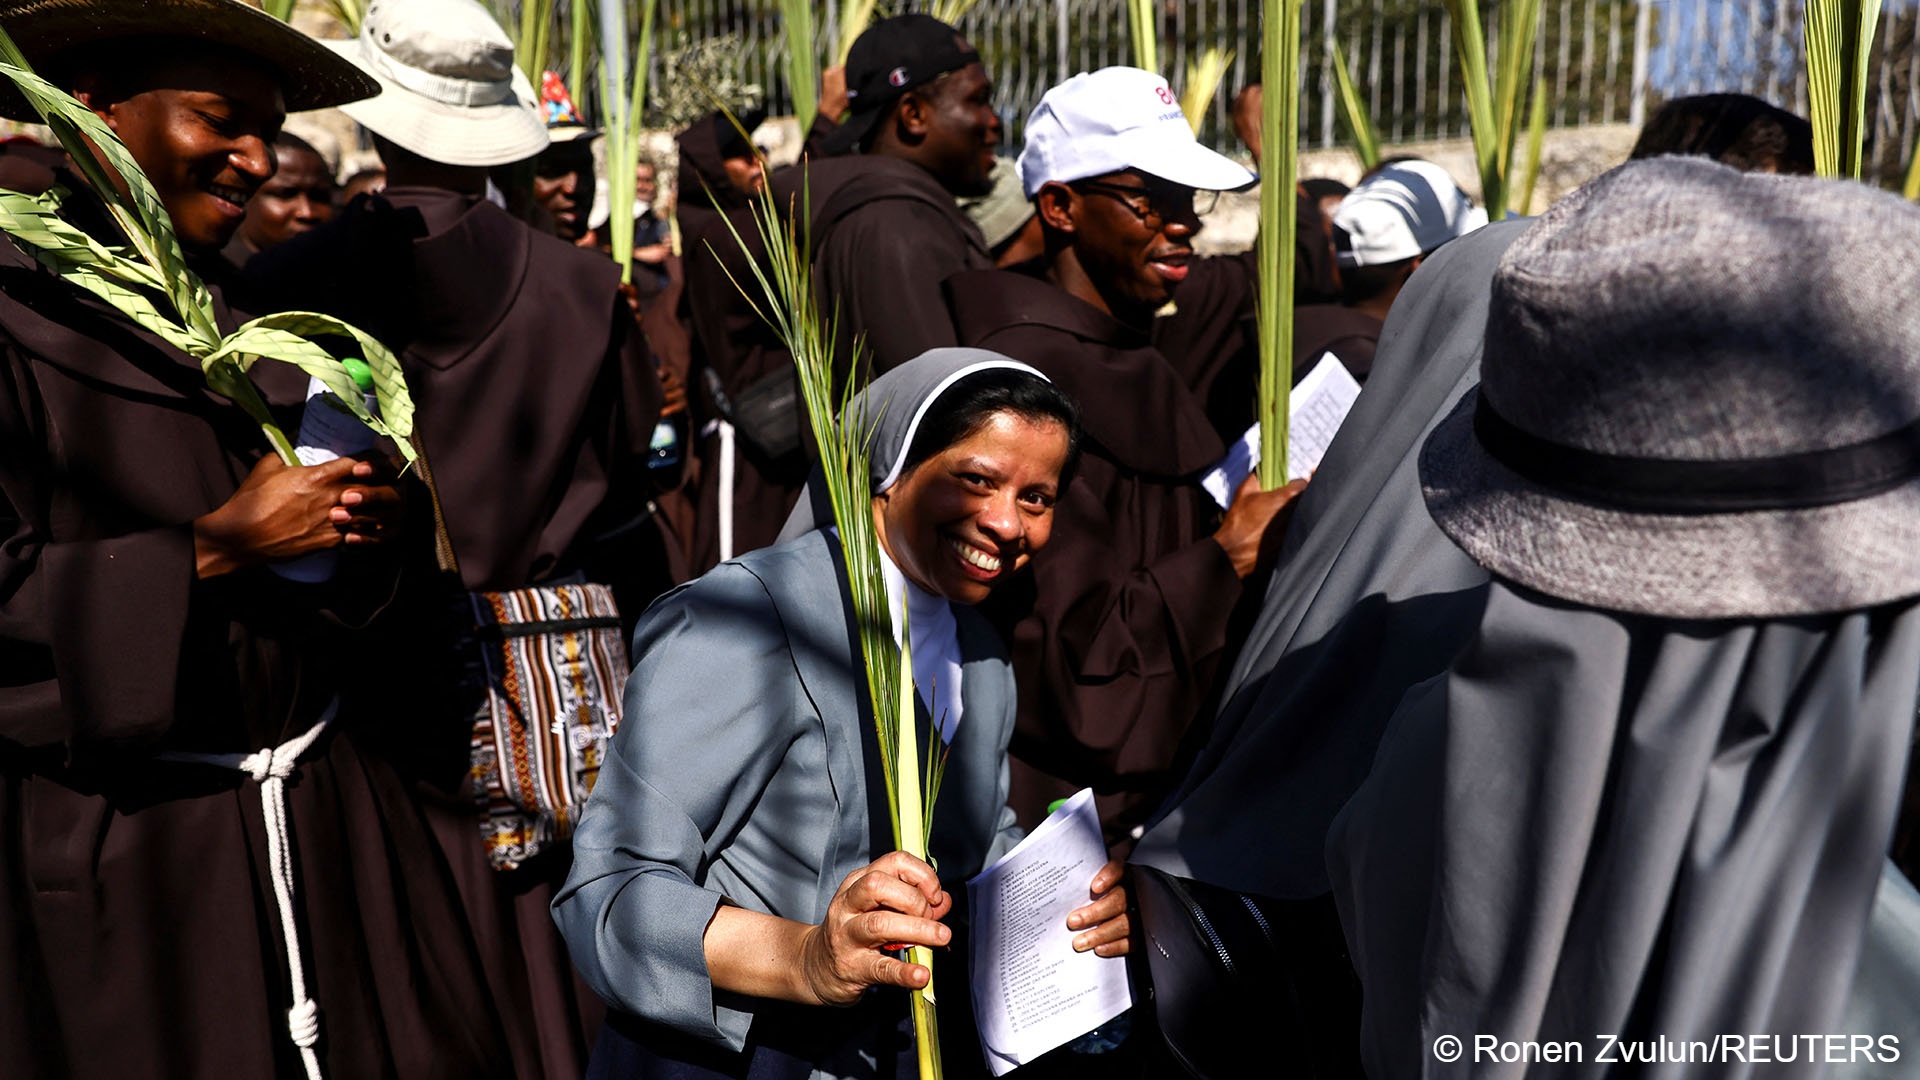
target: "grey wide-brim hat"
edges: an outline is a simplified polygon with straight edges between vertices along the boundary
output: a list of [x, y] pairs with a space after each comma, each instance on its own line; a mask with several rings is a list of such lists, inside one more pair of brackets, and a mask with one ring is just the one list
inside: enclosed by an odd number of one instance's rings
[[351, 119], [402, 148], [436, 163], [465, 167], [492, 167], [529, 159], [547, 148], [552, 140], [535, 105], [539, 95], [514, 62], [513, 44], [490, 13], [475, 0], [374, 0], [368, 6], [357, 38], [323, 43], [379, 82], [381, 95], [341, 108]]
[[1495, 273], [1480, 384], [1430, 436], [1419, 462], [1426, 503], [1439, 528], [1488, 571], [1542, 593], [1609, 610], [1678, 618], [1782, 617], [1860, 609], [1920, 595], [1920, 253], [1920, 208], [1859, 183], [1742, 173], [1702, 159], [1668, 157], [1628, 163], [1562, 200], [1511, 246]]
[[[173, 38], [198, 40], [254, 56], [279, 72], [286, 110], [298, 112], [341, 105], [379, 93], [379, 84], [305, 34], [255, 7], [235, 0], [0, 0], [0, 25], [42, 75], [61, 75], [56, 67], [71, 67], [74, 53], [112, 40]], [[9, 81], [0, 81], [0, 117], [39, 122], [39, 115]]]

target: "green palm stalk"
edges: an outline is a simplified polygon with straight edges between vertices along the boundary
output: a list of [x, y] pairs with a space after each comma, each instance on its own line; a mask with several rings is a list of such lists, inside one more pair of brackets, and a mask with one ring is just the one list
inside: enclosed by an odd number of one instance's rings
[[[139, 325], [199, 361], [209, 388], [235, 402], [258, 422], [272, 447], [288, 465], [299, 465], [292, 446], [246, 373], [259, 358], [286, 362], [321, 380], [349, 410], [377, 433], [392, 438], [410, 461], [413, 407], [397, 360], [384, 346], [342, 320], [309, 312], [285, 312], [253, 320], [226, 336], [218, 330], [211, 292], [185, 261], [166, 210], [132, 154], [103, 120], [81, 103], [36, 75], [9, 35], [0, 30], [0, 74], [12, 82], [50, 128], [130, 242], [128, 247], [107, 246], [57, 215], [69, 192], [59, 186], [36, 198], [0, 190], [0, 230], [65, 282], [94, 294]], [[372, 415], [344, 364], [310, 339], [331, 334], [355, 340], [374, 376], [379, 415]], [[107, 170], [109, 165], [127, 186], [124, 196]], [[152, 296], [163, 296], [172, 312], [164, 312]]]
[[1505, 217], [1510, 194], [1511, 168], [1517, 139], [1521, 98], [1527, 86], [1526, 72], [1532, 57], [1542, 0], [1501, 0], [1501, 34], [1496, 62], [1497, 81], [1491, 74], [1476, 0], [1443, 0], [1452, 19], [1453, 36], [1461, 67], [1484, 206], [1492, 221]]
[[625, 12], [613, 3], [601, 8], [601, 40], [603, 48], [601, 71], [601, 97], [604, 107], [609, 209], [609, 237], [613, 259], [621, 266], [623, 283], [631, 283], [635, 200], [635, 176], [643, 134], [642, 125], [647, 87], [647, 68], [651, 51], [656, 5], [655, 0], [641, 0], [640, 38], [630, 58], [627, 54]]
[[1379, 137], [1369, 111], [1354, 83], [1343, 53], [1330, 43], [1329, 52], [1333, 64], [1338, 101], [1342, 117], [1354, 142], [1354, 149], [1364, 168], [1370, 170], [1378, 165], [1381, 159]]
[[878, 0], [843, 0], [839, 16], [839, 39], [835, 52], [835, 63], [840, 66], [846, 65], [852, 45], [871, 23], [878, 5]]
[[290, 22], [295, 5], [295, 0], [263, 0], [261, 7], [266, 13], [283, 22]]
[[1525, 164], [1520, 189], [1521, 193], [1515, 208], [1520, 214], [1528, 213], [1531, 208], [1543, 155], [1547, 116], [1545, 85], [1544, 78], [1535, 77], [1529, 110]]
[[815, 22], [811, 0], [780, 0], [783, 24], [787, 43], [786, 70], [795, 105], [795, 113], [803, 132], [809, 129], [816, 113], [819, 78], [819, 58], [815, 40]]
[[515, 58], [520, 68], [536, 89], [541, 86], [543, 74], [547, 67], [551, 29], [554, 21], [554, 0], [518, 0], [517, 20], [509, 17], [505, 0], [500, 0], [499, 20], [513, 39]]
[[1258, 384], [1258, 415], [1261, 431], [1260, 484], [1272, 490], [1287, 483], [1287, 453], [1290, 389], [1292, 384], [1293, 304], [1297, 220], [1295, 202], [1300, 91], [1300, 0], [1263, 0], [1263, 36], [1260, 205], [1261, 221], [1256, 252], [1259, 290], [1257, 314], [1260, 343], [1260, 376]]
[[[586, 96], [592, 88], [586, 76], [592, 32], [592, 9], [589, 0], [571, 0], [569, 7], [569, 24], [567, 85], [576, 97], [576, 105], [584, 111], [586, 107]], [[598, 111], [605, 112], [605, 101], [598, 102]]]
[[1804, 20], [1808, 68], [1808, 94], [1813, 128], [1816, 170], [1821, 176], [1860, 178], [1862, 172], [1869, 62], [1872, 42], [1881, 6], [1880, 0], [1806, 0]]
[[939, 0], [931, 10], [933, 17], [950, 25], [957, 26], [961, 19], [977, 4], [978, 0]]
[[357, 37], [364, 19], [364, 0], [326, 0], [325, 7], [345, 28], [350, 36]]
[[1920, 142], [1916, 142], [1905, 176], [1902, 190], [1904, 197], [1911, 201], [1920, 201]]
[[1135, 66], [1155, 73], [1160, 72], [1157, 33], [1158, 21], [1156, 7], [1157, 0], [1128, 0], [1129, 23], [1133, 47]]
[[1186, 83], [1180, 98], [1182, 109], [1196, 137], [1200, 134], [1207, 112], [1235, 55], [1234, 51], [1213, 46], [1208, 48], [1197, 61], [1189, 61]]
[[[929, 732], [927, 756], [921, 757], [916, 702], [904, 610], [900, 610], [897, 642], [873, 509], [868, 426], [875, 417], [858, 415], [852, 404], [859, 380], [849, 379], [835, 391], [835, 317], [821, 311], [812, 282], [807, 185], [803, 179], [798, 207], [784, 214], [768, 193], [754, 201], [753, 219], [766, 248], [765, 260], [748, 259], [754, 282], [733, 281], [758, 315], [771, 325], [793, 354], [836, 525], [847, 575], [896, 847], [924, 860], [945, 757], [931, 750], [940, 738]], [[936, 1013], [930, 985], [911, 994], [920, 1080], [939, 1080], [942, 1074]], [[909, 959], [932, 970], [932, 951], [915, 946]], [[751, 251], [730, 219], [725, 219], [735, 242]], [[851, 347], [857, 357], [865, 347], [857, 337]]]

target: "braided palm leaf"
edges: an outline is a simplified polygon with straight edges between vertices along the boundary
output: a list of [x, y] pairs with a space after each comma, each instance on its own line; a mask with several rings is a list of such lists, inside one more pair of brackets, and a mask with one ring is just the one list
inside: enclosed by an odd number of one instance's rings
[[[146, 330], [199, 361], [210, 389], [234, 401], [258, 423], [275, 451], [290, 465], [298, 465], [292, 446], [246, 372], [257, 359], [281, 360], [321, 380], [356, 417], [392, 440], [410, 461], [416, 454], [411, 442], [413, 407], [397, 358], [379, 342], [337, 318], [309, 312], [284, 312], [251, 321], [227, 336], [220, 333], [210, 290], [186, 262], [164, 205], [132, 154], [105, 122], [80, 102], [34, 74], [12, 39], [0, 30], [0, 75], [12, 81], [52, 130], [128, 239], [130, 247], [106, 245], [58, 216], [69, 190], [57, 187], [37, 197], [0, 190], [0, 231], [67, 283], [91, 293]], [[317, 336], [342, 336], [356, 341], [374, 377], [379, 416], [369, 410], [342, 362], [310, 339]], [[155, 298], [164, 296], [173, 313], [164, 311]], [[124, 194], [105, 165], [125, 184]]]

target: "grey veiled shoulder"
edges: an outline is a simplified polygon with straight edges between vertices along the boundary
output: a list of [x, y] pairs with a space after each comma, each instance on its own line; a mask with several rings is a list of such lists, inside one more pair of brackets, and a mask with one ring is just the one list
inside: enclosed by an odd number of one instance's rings
[[1444, 247], [1415, 274], [1387, 320], [1370, 380], [1295, 511], [1281, 560], [1249, 638], [1228, 680], [1215, 730], [1190, 773], [1131, 857], [1136, 861], [1240, 891], [1285, 898], [1319, 896], [1327, 889], [1323, 852], [1327, 824], [1366, 774], [1385, 721], [1408, 687], [1443, 670], [1477, 619], [1487, 575], [1441, 535], [1424, 508], [1416, 465], [1426, 434], [1476, 382], [1493, 268], [1528, 222], [1491, 225]]
[[[1909, 603], [1819, 619], [1681, 624], [1580, 608], [1495, 582], [1478, 632], [1446, 676], [1413, 691], [1393, 718], [1372, 773], [1335, 822], [1327, 847], [1334, 892], [1366, 993], [1361, 1045], [1372, 1078], [1593, 1076], [1597, 1035], [1687, 1041], [1727, 1034], [1840, 1034], [1890, 838], [1920, 691], [1920, 609]], [[1437, 1060], [1427, 1048], [1444, 1036], [1587, 1041], [1586, 1068]], [[1735, 1064], [1711, 1067], [1714, 1077], [1815, 1077], [1823, 1070], [1802, 1059], [1761, 1072]], [[1637, 1077], [1701, 1076], [1700, 1066], [1678, 1063], [1627, 1070]], [[1912, 979], [1911, 949], [1881, 979]]]

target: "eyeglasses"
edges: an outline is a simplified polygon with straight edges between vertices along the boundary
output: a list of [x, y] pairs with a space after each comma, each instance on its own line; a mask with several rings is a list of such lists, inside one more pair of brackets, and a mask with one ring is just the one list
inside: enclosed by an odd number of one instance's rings
[[1204, 216], [1214, 211], [1220, 194], [1216, 191], [1199, 191], [1178, 187], [1152, 187], [1115, 184], [1089, 180], [1072, 182], [1069, 187], [1104, 194], [1117, 200], [1148, 228], [1158, 230], [1165, 222], [1181, 217], [1189, 206], [1194, 214]]

